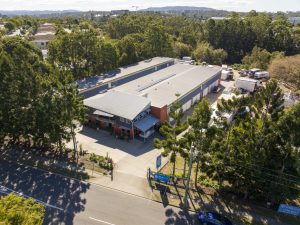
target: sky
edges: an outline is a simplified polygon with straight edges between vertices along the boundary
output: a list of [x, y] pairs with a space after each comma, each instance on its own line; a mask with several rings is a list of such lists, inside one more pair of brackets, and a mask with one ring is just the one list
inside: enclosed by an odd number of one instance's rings
[[300, 11], [300, 0], [162, 0], [93, 0], [0, 0], [0, 9], [3, 10], [61, 10], [72, 9], [84, 11], [93, 10], [106, 11], [116, 9], [125, 9], [134, 10], [134, 6], [136, 6], [140, 9], [151, 7], [164, 6], [191, 6], [206, 7], [236, 11], [249, 11], [253, 9], [259, 11], [268, 11], [272, 12], [281, 11]]

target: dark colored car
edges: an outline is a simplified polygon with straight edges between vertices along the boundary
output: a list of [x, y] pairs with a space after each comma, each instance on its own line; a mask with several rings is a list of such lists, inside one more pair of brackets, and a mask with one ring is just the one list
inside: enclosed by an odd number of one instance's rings
[[201, 225], [233, 225], [231, 221], [227, 218], [218, 213], [213, 212], [199, 211], [198, 213], [198, 217]]

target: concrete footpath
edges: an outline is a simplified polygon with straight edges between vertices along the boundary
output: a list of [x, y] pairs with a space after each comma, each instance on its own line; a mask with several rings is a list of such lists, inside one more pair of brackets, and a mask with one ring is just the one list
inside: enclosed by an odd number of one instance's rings
[[139, 176], [136, 176], [116, 171], [113, 172], [113, 176], [109, 175], [105, 175], [87, 170], [87, 171], [92, 178], [88, 179], [90, 183], [97, 184], [103, 186], [121, 191], [149, 199], [152, 199], [152, 191], [148, 183], [148, 180]]

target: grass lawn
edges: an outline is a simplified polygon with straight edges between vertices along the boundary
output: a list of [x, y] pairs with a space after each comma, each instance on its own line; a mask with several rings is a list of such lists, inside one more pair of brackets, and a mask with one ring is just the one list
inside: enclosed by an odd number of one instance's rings
[[[175, 176], [178, 177], [183, 178], [184, 172], [184, 166], [185, 160], [181, 156], [177, 156], [176, 159], [175, 168]], [[173, 163], [167, 163], [161, 170], [160, 172], [164, 174], [171, 175], [173, 174]], [[195, 180], [195, 176], [196, 166], [194, 163], [192, 168], [191, 175], [191, 185], [193, 186]], [[187, 159], [186, 164], [186, 168], [185, 177], [187, 177], [188, 176], [189, 162]], [[200, 175], [199, 173], [198, 176]]]

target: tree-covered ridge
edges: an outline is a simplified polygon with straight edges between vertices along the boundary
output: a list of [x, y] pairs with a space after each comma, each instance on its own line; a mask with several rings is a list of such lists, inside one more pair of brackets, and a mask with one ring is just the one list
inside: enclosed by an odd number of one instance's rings
[[[300, 38], [299, 27], [290, 23], [284, 15], [279, 13], [273, 18], [270, 14], [251, 11], [243, 17], [236, 13], [231, 13], [225, 20], [204, 20], [172, 15], [167, 15], [156, 13], [133, 13], [125, 14], [115, 18], [109, 18], [103, 17], [90, 20], [69, 18], [52, 20], [57, 26], [57, 38], [50, 44], [49, 53], [49, 62], [61, 69], [66, 69], [72, 72], [74, 79], [77, 79], [96, 74], [121, 66], [127, 65], [154, 56], [166, 56], [178, 58], [188, 55], [193, 57], [198, 61], [205, 61], [212, 64], [230, 63], [231, 64], [244, 62], [249, 67], [258, 64], [250, 58], [252, 53], [254, 59], [261, 60], [261, 67], [266, 69], [276, 55], [293, 55], [300, 52]], [[64, 32], [64, 28], [72, 29], [71, 33]]]

